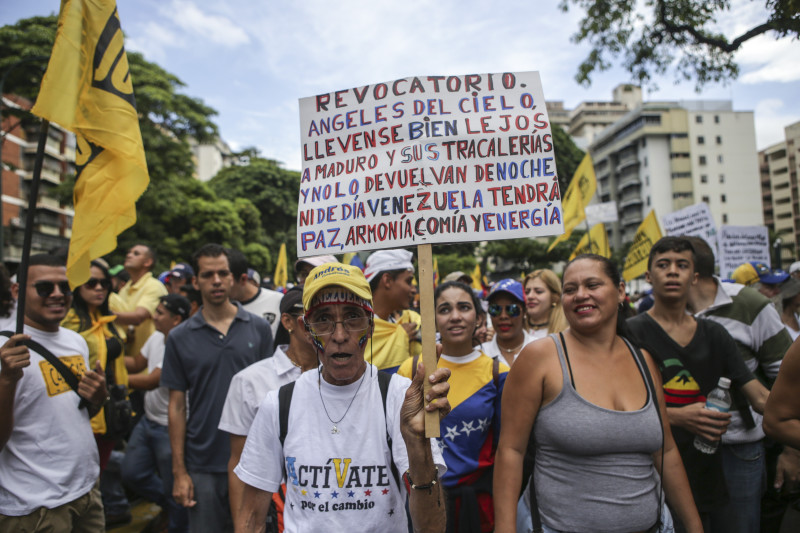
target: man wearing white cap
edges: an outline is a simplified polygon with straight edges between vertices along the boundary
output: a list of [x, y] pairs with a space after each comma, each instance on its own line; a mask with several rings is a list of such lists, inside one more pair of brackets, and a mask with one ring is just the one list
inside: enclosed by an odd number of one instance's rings
[[414, 268], [412, 263], [413, 253], [402, 249], [374, 251], [367, 260], [364, 274], [370, 285], [374, 299], [375, 321], [375, 330], [365, 355], [381, 370], [394, 373], [407, 358], [421, 353], [421, 342], [419, 330], [421, 319], [419, 314], [409, 309], [413, 295]]

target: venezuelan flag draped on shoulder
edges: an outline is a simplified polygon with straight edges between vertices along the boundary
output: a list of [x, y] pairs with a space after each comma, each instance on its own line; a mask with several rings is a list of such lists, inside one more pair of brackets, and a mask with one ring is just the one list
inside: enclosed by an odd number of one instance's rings
[[76, 164], [77, 176], [73, 197], [75, 212], [69, 250], [67, 273], [71, 286], [76, 287], [89, 279], [90, 261], [114, 250], [117, 244], [116, 236], [136, 222], [136, 201], [147, 187], [149, 180], [127, 57], [123, 45], [123, 36], [115, 2], [111, 0], [62, 0], [55, 43], [36, 103], [31, 112], [76, 133]]

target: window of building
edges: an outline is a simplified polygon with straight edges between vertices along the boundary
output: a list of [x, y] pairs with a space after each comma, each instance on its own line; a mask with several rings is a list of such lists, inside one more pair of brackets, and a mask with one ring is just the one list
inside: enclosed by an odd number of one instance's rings
[[643, 160], [643, 163], [646, 168], [648, 165], [648, 158], [645, 156]]
[[700, 176], [700, 179], [701, 183], [707, 183], [708, 181], [708, 176], [704, 174]]
[[703, 197], [702, 195], [701, 201], [708, 204], [709, 202], [710, 204], [710, 200], [709, 196], [705, 195]]
[[646, 199], [646, 205], [649, 207], [651, 203], [651, 201], [650, 196], [647, 196]]
[[699, 165], [703, 166], [707, 164], [706, 156], [702, 155], [700, 156], [699, 157]]
[[714, 117], [714, 121], [717, 125], [718, 124], [720, 123], [720, 119], [719, 115], [715, 115]]
[[725, 178], [724, 174], [720, 174], [719, 177], [719, 182], [720, 184], [724, 184], [725, 182]]
[[721, 145], [722, 143], [722, 137], [720, 136], [716, 136], [716, 143], [717, 145]]
[[717, 159], [718, 163], [723, 163], [723, 157], [721, 154], [717, 156]]
[[703, 145], [705, 141], [704, 140], [704, 136], [698, 136], [697, 138], [697, 142], [699, 145]]
[[695, 117], [695, 121], [697, 124], [701, 124], [703, 122], [702, 117], [703, 119], [702, 115], [696, 115]]
[[723, 213], [722, 216], [722, 220], [723, 224], [727, 224], [728, 222], [728, 215], [725, 213]]
[[645, 185], [648, 186], [649, 186], [649, 176], [645, 176]]
[[726, 196], [725, 194], [721, 194], [720, 198], [722, 203], [726, 203]]

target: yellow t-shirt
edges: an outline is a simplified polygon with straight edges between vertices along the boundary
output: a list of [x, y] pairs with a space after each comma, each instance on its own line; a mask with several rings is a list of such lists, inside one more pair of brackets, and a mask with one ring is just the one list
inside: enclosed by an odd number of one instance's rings
[[[153, 316], [158, 305], [160, 297], [167, 294], [167, 288], [149, 272], [135, 283], [128, 283], [120, 290], [117, 298], [110, 298], [109, 303], [112, 311], [125, 312], [131, 312], [140, 307], [145, 308]], [[155, 330], [152, 319], [147, 319], [134, 328], [134, 339], [126, 348], [127, 353], [132, 356], [138, 354], [146, 341]]]
[[371, 339], [367, 346], [364, 358], [382, 370], [394, 373], [403, 362], [414, 355], [421, 354], [421, 342], [417, 340], [410, 340], [409, 336], [402, 324], [409, 323], [416, 323], [418, 332], [421, 321], [420, 315], [413, 311], [405, 310], [397, 322], [389, 322], [375, 316], [375, 328]]

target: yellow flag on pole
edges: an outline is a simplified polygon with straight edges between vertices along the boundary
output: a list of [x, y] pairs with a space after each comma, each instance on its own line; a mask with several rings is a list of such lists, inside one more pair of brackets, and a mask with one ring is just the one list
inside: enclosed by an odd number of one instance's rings
[[149, 180], [129, 69], [119, 18], [114, 0], [62, 0], [56, 37], [48, 66], [32, 113], [76, 133], [76, 180], [73, 199], [75, 211], [66, 272], [71, 286], [76, 288], [90, 277], [90, 261], [114, 250], [117, 245], [116, 236], [136, 222], [136, 201], [147, 187]]
[[434, 287], [438, 286], [439, 282], [438, 260], [438, 258], [434, 257], [433, 262], [433, 278]]
[[584, 209], [590, 202], [596, 191], [596, 178], [591, 157], [588, 151], [574, 174], [565, 194], [562, 199], [562, 207], [564, 226], [564, 233], [556, 238], [547, 249], [548, 253], [560, 242], [567, 240], [574, 229], [585, 217]]
[[477, 263], [471, 275], [472, 281], [472, 288], [478, 290], [484, 289], [481, 283], [482, 278], [481, 271], [479, 262]]
[[607, 258], [611, 258], [611, 253], [605, 228], [603, 223], [598, 223], [590, 229], [590, 231], [584, 234], [582, 238], [569, 258], [570, 261], [580, 254], [589, 253], [597, 254]]
[[278, 259], [277, 259], [275, 272], [273, 278], [274, 287], [286, 287], [288, 282], [288, 272], [287, 259], [286, 244], [284, 243], [280, 246]]
[[649, 255], [652, 245], [662, 237], [662, 234], [654, 210], [651, 210], [638, 229], [625, 261], [622, 275], [626, 281], [630, 281], [642, 275], [646, 272]]

